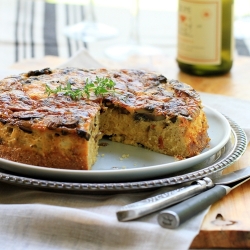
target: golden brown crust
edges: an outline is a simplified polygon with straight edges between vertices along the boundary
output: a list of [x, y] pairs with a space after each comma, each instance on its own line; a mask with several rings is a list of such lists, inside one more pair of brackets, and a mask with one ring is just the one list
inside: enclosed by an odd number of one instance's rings
[[[97, 149], [95, 145], [101, 136], [99, 130], [104, 134], [112, 136], [114, 140], [133, 145], [141, 144], [147, 148], [163, 153], [188, 157], [198, 154], [207, 146], [209, 139], [207, 135], [207, 125], [206, 118], [203, 112], [200, 98], [197, 92], [188, 85], [175, 80], [168, 81], [164, 76], [141, 70], [121, 70], [64, 68], [64, 69], [33, 71], [15, 76], [11, 76], [0, 81], [0, 120], [1, 124], [0, 133], [0, 157], [40, 166], [77, 169], [89, 169], [94, 162]], [[89, 98], [82, 98], [78, 100], [73, 100], [69, 97], [59, 93], [48, 96], [46, 92], [46, 85], [53, 89], [59, 86], [66, 86], [69, 82], [74, 89], [82, 89], [87, 80], [95, 80], [96, 76], [111, 79], [115, 82], [115, 94], [107, 95], [101, 98], [92, 94]], [[133, 136], [137, 133], [134, 128], [125, 140], [126, 133], [112, 130], [106, 119], [112, 119], [112, 114], [116, 115], [117, 125], [122, 118], [131, 123], [135, 129], [144, 128], [142, 137], [146, 135], [153, 139], [150, 143], [137, 137], [132, 141]], [[172, 150], [167, 142], [167, 133], [184, 133], [176, 137], [186, 139], [181, 142], [183, 149]], [[29, 141], [35, 140], [34, 136], [41, 138], [42, 142], [36, 142], [36, 148], [42, 147], [38, 150], [21, 144], [8, 138], [16, 138], [25, 135]], [[77, 147], [82, 149], [75, 152], [74, 145], [62, 145], [65, 138], [74, 138]], [[47, 150], [44, 144], [47, 135], [51, 135], [50, 144], [55, 145]], [[14, 135], [7, 132], [8, 128], [15, 131]], [[101, 120], [99, 129], [99, 115]], [[95, 152], [90, 156], [91, 150]], [[120, 128], [124, 129], [120, 122]], [[91, 158], [90, 162], [85, 158]], [[68, 165], [74, 161], [74, 165]]]

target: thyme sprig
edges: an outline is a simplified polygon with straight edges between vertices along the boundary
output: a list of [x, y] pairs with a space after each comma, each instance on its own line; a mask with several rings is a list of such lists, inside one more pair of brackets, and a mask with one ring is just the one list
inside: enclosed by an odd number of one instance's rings
[[84, 97], [90, 98], [91, 93], [93, 93], [97, 96], [102, 96], [109, 93], [114, 93], [115, 89], [114, 91], [115, 81], [114, 83], [111, 79], [105, 78], [101, 78], [96, 76], [96, 78], [94, 81], [90, 81], [87, 77], [85, 85], [83, 88], [73, 88], [71, 83], [69, 81], [65, 87], [61, 85], [57, 86], [55, 89], [51, 89], [46, 83], [45, 92], [49, 96], [52, 94], [62, 94], [68, 96], [72, 99], [74, 100], [78, 100]]

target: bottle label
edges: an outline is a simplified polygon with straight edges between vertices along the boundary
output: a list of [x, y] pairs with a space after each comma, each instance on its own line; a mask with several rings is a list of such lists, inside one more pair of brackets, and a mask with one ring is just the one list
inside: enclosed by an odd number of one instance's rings
[[179, 0], [178, 40], [178, 52], [177, 59], [181, 62], [191, 64], [210, 64], [217, 65], [221, 63], [221, 18], [222, 13], [221, 8], [221, 0]]

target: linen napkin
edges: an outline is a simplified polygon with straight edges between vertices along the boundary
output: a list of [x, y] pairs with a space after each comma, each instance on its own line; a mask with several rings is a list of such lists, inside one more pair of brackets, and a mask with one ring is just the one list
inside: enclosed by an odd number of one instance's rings
[[[0, 183], [0, 245], [2, 249], [23, 249], [27, 250], [42, 249], [50, 250], [63, 249], [84, 249], [93, 250], [97, 249], [108, 250], [117, 249], [142, 250], [160, 249], [183, 250], [188, 249], [194, 238], [198, 233], [204, 217], [208, 210], [207, 209], [183, 224], [179, 228], [174, 230], [161, 228], [157, 222], [157, 212], [146, 216], [137, 220], [128, 222], [119, 222], [116, 218], [116, 211], [122, 206], [169, 190], [171, 188], [162, 188], [152, 191], [124, 194], [119, 193], [107, 195], [62, 193], [35, 190], [3, 183]], [[250, 109], [250, 102], [242, 101], [228, 97], [211, 95], [201, 93], [205, 104], [215, 108], [237, 122], [246, 132], [250, 139], [250, 117], [246, 117], [243, 112], [238, 112]], [[65, 64], [59, 67], [69, 66], [82, 67], [99, 67], [101, 65], [90, 57], [86, 50], [81, 50]]]

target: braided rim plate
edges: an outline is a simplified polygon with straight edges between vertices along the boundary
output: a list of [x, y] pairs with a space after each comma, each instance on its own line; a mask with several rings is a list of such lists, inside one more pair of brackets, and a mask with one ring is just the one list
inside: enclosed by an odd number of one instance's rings
[[129, 182], [107, 183], [84, 183], [55, 181], [32, 178], [13, 174], [4, 170], [0, 169], [0, 181], [11, 184], [32, 188], [46, 190], [70, 192], [87, 193], [114, 193], [127, 192], [146, 191], [152, 189], [180, 184], [192, 181], [215, 174], [230, 166], [242, 156], [246, 149], [247, 145], [247, 138], [245, 133], [237, 123], [226, 117], [231, 127], [231, 134], [229, 139], [225, 146], [224, 146], [216, 153], [202, 162], [186, 170], [175, 173], [168, 176], [164, 176], [150, 180]]

